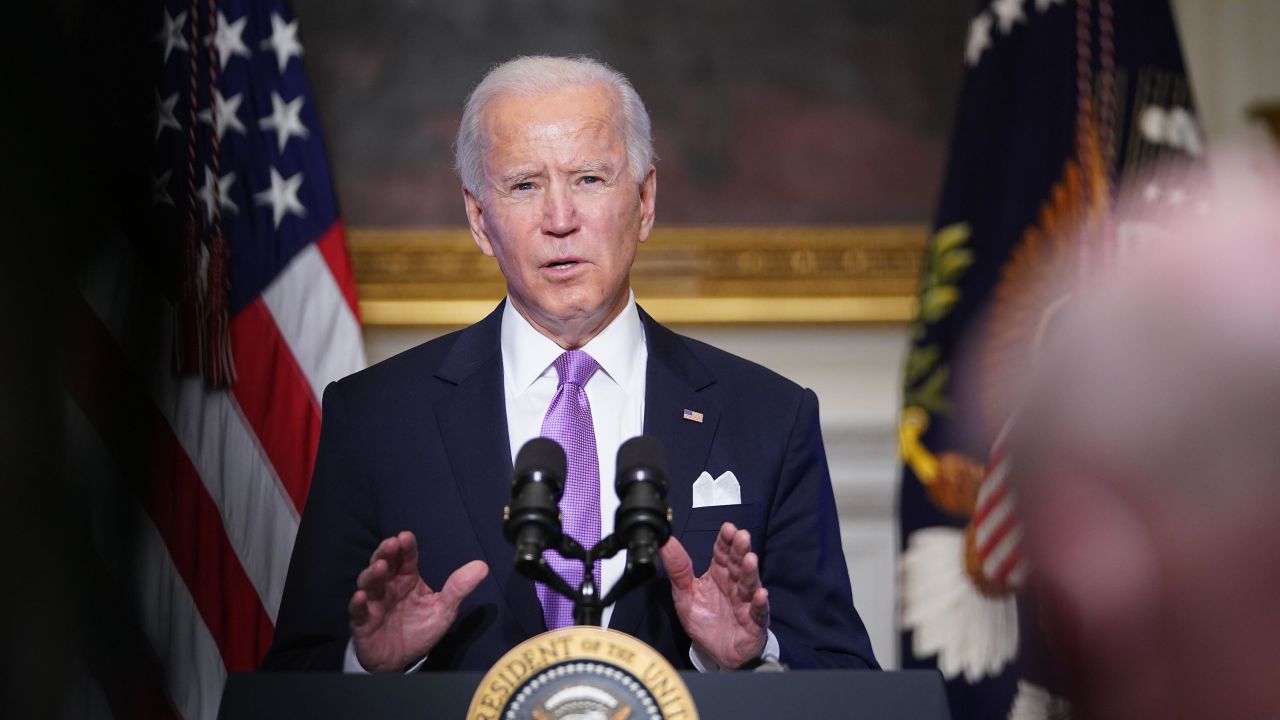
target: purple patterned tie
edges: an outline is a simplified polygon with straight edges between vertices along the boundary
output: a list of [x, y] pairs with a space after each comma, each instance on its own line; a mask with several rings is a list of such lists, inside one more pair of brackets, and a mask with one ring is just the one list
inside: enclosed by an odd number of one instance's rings
[[[560, 504], [563, 530], [588, 550], [601, 539], [599, 461], [590, 405], [584, 387], [600, 366], [591, 356], [581, 350], [569, 350], [553, 361], [559, 377], [559, 386], [542, 423], [541, 435], [559, 443], [565, 451], [567, 460], [567, 474], [565, 488]], [[536, 587], [548, 630], [552, 630], [573, 625], [573, 603], [544, 584], [538, 583]], [[582, 578], [583, 568], [581, 561], [564, 559], [553, 549], [544, 554], [550, 566], [576, 590]], [[597, 561], [593, 574], [599, 586], [600, 569]]]

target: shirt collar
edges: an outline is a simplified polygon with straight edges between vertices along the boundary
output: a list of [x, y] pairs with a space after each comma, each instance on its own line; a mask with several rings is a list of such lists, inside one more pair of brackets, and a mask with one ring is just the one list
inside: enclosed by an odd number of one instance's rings
[[[500, 335], [504, 373], [509, 389], [518, 395], [526, 391], [553, 363], [564, 351], [554, 341], [537, 331], [512, 305], [508, 296], [503, 313]], [[624, 389], [632, 386], [631, 381], [638, 369], [640, 357], [645, 341], [643, 325], [639, 316], [633, 292], [629, 291], [628, 303], [615, 319], [581, 349], [595, 359], [603, 371]]]

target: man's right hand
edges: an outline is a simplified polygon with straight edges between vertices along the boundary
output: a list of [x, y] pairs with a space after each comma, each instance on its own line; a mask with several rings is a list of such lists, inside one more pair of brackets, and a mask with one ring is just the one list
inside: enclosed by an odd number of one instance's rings
[[446, 633], [456, 618], [459, 605], [488, 575], [488, 567], [482, 560], [471, 561], [452, 573], [438, 593], [423, 582], [418, 569], [418, 548], [413, 533], [406, 531], [382, 541], [372, 555], [369, 564], [357, 578], [357, 588], [348, 605], [356, 657], [367, 671], [399, 671], [427, 654]]

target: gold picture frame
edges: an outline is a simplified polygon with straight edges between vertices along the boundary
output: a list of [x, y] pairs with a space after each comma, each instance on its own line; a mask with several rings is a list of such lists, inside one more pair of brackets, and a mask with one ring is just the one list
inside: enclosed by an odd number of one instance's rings
[[[632, 273], [632, 285], [641, 304], [661, 322], [673, 324], [906, 323], [914, 317], [920, 268], [928, 233], [924, 225], [857, 225], [853, 226], [676, 226], [655, 228], [649, 241], [641, 246]], [[465, 326], [486, 315], [505, 294], [505, 284], [494, 260], [480, 254], [466, 228], [403, 229], [351, 228], [347, 233], [358, 285], [363, 323], [373, 326]]]

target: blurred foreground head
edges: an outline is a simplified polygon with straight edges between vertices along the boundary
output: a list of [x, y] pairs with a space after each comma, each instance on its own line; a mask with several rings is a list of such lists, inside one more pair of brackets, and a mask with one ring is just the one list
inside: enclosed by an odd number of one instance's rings
[[1069, 688], [1081, 716], [1095, 718], [1280, 718], [1280, 184], [1254, 166], [1221, 174], [1209, 203], [1186, 202], [1186, 212], [1158, 218], [1168, 233], [1077, 301], [1044, 349], [1022, 407], [1014, 453], [1026, 537], [1050, 645], [1064, 661]]

